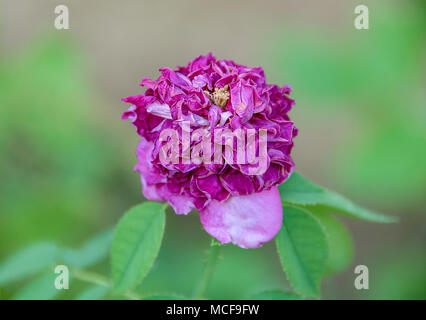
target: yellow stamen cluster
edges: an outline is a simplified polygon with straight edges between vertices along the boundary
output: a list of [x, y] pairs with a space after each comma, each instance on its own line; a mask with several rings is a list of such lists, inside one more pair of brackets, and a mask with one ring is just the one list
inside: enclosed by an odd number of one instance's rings
[[222, 108], [224, 108], [226, 105], [230, 95], [229, 90], [229, 85], [225, 85], [222, 89], [217, 87], [215, 88], [213, 93], [211, 95], [208, 91], [204, 91], [209, 98], [212, 103]]

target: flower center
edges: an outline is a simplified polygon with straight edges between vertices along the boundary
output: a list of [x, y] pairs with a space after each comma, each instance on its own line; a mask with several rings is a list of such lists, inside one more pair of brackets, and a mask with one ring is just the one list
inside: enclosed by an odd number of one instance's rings
[[226, 105], [230, 95], [229, 90], [229, 85], [225, 85], [222, 89], [217, 87], [215, 88], [213, 93], [211, 95], [209, 92], [205, 91], [211, 102], [220, 107], [223, 109]]

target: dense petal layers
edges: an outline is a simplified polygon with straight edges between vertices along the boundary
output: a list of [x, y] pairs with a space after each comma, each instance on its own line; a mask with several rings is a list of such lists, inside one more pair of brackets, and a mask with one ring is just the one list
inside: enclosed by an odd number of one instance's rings
[[[291, 90], [288, 85], [281, 87], [267, 83], [262, 68], [254, 68], [240, 65], [230, 60], [219, 60], [209, 54], [195, 59], [186, 65], [175, 69], [165, 68], [160, 69], [161, 74], [156, 80], [143, 78], [140, 86], [147, 87], [145, 93], [124, 98], [124, 102], [130, 103], [130, 107], [123, 114], [123, 118], [131, 120], [141, 138], [137, 151], [138, 163], [134, 169], [140, 173], [144, 196], [148, 199], [156, 201], [168, 201], [178, 214], [186, 214], [193, 209], [201, 210], [205, 219], [213, 221], [215, 207], [220, 210], [225, 229], [220, 233], [217, 225], [215, 229], [218, 234], [228, 235], [223, 241], [234, 242], [243, 247], [251, 247], [267, 241], [270, 230], [275, 230], [268, 222], [280, 222], [273, 214], [279, 209], [269, 210], [270, 202], [264, 203], [264, 210], [259, 211], [262, 215], [249, 221], [265, 222], [266, 230], [260, 223], [258, 228], [247, 228], [248, 224], [242, 224], [246, 231], [236, 232], [236, 224], [230, 231], [227, 219], [238, 221], [237, 211], [230, 215], [224, 213], [225, 208], [234, 208], [233, 203], [248, 203], [248, 197], [253, 196], [253, 201], [267, 195], [272, 196], [275, 187], [286, 180], [294, 169], [294, 164], [290, 155], [297, 130], [287, 114], [295, 103], [289, 96]], [[189, 158], [183, 153], [187, 150], [201, 150], [202, 138], [197, 132], [213, 140], [216, 129], [233, 132], [253, 130], [257, 132], [267, 130], [266, 152], [262, 154], [263, 159], [262, 170], [255, 170], [258, 164], [238, 161], [236, 146], [232, 157], [220, 156], [221, 163], [212, 163], [204, 161], [186, 163], [181, 160]], [[163, 163], [161, 156], [165, 154], [162, 148], [168, 144], [175, 146], [179, 156], [177, 162]], [[260, 138], [255, 138], [250, 147], [248, 141], [245, 147], [243, 159], [248, 160], [249, 149], [260, 156]], [[178, 143], [162, 139], [161, 135], [167, 130], [174, 130], [177, 134]], [[183, 143], [184, 137], [191, 137], [187, 145]], [[203, 150], [203, 157], [208, 153]], [[250, 236], [248, 230], [254, 233]]]
[[225, 201], [213, 201], [205, 208], [200, 213], [201, 222], [207, 232], [222, 243], [233, 243], [244, 248], [255, 248], [270, 240], [277, 234], [281, 227], [282, 223], [282, 206], [279, 193], [277, 187], [273, 187], [269, 190], [265, 190], [261, 192], [239, 197], [232, 197]]

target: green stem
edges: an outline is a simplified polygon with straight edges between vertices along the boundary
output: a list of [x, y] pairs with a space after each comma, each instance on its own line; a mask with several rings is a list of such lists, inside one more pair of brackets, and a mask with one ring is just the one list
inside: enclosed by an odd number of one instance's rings
[[[72, 272], [72, 274], [76, 279], [93, 284], [99, 285], [107, 287], [111, 289], [113, 288], [112, 282], [108, 279], [102, 275], [84, 270], [80, 269], [77, 269]], [[130, 291], [125, 292], [121, 293], [121, 295], [129, 299], [134, 300], [138, 300], [142, 299], [135, 293]]]
[[107, 287], [112, 287], [111, 281], [110, 281], [105, 277], [102, 275], [80, 269], [77, 269], [73, 270], [72, 275], [77, 279], [86, 282]]
[[203, 298], [214, 270], [219, 253], [220, 249], [220, 245], [214, 245], [212, 244], [209, 249], [208, 258], [205, 267], [203, 276], [198, 286], [195, 291], [194, 296], [195, 299], [201, 299]]

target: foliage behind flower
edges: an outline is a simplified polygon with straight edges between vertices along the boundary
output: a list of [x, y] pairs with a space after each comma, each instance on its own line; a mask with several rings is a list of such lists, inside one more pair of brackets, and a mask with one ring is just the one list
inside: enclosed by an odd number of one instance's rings
[[[186, 67], [179, 67], [175, 70], [164, 68], [160, 69], [161, 75], [157, 80], [143, 79], [140, 85], [147, 87], [145, 94], [128, 97], [122, 100], [133, 105], [122, 115], [132, 120], [142, 138], [137, 149], [138, 163], [135, 168], [141, 175], [144, 196], [150, 200], [161, 201], [168, 201], [178, 214], [186, 214], [194, 208], [200, 211], [201, 220], [206, 230], [223, 243], [232, 242], [242, 247], [256, 247], [269, 240], [280, 230], [282, 219], [282, 210], [279, 194], [276, 187], [288, 178], [295, 167], [290, 154], [297, 131], [287, 114], [295, 102], [288, 97], [292, 89], [287, 85], [281, 88], [276, 85], [267, 84], [262, 68], [247, 67], [228, 60], [218, 60], [210, 54], [193, 59]], [[190, 123], [190, 132], [201, 128], [212, 134], [216, 128], [233, 130], [243, 129], [267, 129], [267, 170], [260, 175], [249, 174], [249, 164], [231, 163], [224, 158], [222, 164], [191, 163], [187, 164], [182, 162], [166, 165], [160, 159], [160, 153], [164, 142], [159, 136], [164, 129], [175, 129], [182, 135], [182, 122]], [[201, 143], [196, 141], [190, 144]]]

